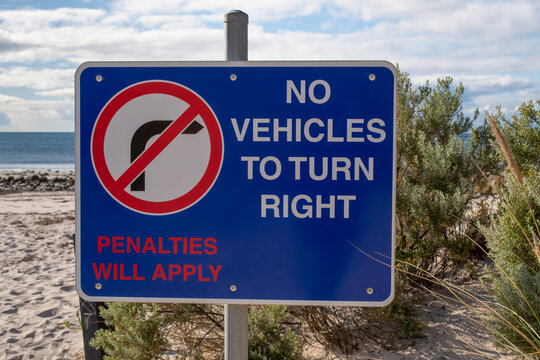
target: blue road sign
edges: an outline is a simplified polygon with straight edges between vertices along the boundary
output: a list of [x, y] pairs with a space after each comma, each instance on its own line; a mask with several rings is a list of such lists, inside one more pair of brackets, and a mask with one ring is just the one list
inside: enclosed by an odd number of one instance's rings
[[81, 65], [76, 74], [76, 208], [76, 277], [78, 294], [89, 301], [137, 301], [252, 304], [290, 304], [384, 306], [392, 300], [394, 289], [394, 259], [396, 70], [389, 62], [92, 62]]

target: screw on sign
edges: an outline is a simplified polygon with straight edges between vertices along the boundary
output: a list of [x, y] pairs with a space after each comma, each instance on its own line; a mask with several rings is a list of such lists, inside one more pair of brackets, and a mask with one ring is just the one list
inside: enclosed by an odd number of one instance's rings
[[158, 215], [179, 212], [191, 206], [201, 199], [211, 188], [220, 172], [223, 155], [223, 140], [219, 123], [212, 109], [197, 93], [179, 84], [160, 80], [143, 82], [132, 85], [118, 92], [101, 110], [93, 130], [91, 145], [92, 161], [100, 181], [109, 194], [122, 205], [138, 212]]

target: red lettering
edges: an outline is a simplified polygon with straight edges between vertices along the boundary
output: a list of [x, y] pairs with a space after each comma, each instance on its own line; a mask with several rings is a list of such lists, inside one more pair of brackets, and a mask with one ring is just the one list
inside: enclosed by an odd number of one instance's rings
[[[125, 269], [125, 265], [122, 263], [119, 264], [115, 263], [110, 263], [106, 265], [102, 263], [99, 264], [99, 266], [95, 263], [92, 264], [96, 278], [99, 281], [102, 277], [105, 281], [109, 279], [111, 275], [111, 269], [112, 271], [112, 278], [115, 280], [145, 280], [145, 276], [138, 276], [137, 271], [137, 264], [133, 264], [133, 276], [126, 275]], [[157, 276], [154, 274], [154, 278]]]
[[[169, 264], [169, 281], [172, 281], [174, 275], [178, 275], [181, 273], [182, 269], [180, 265], [174, 264]], [[172, 269], [177, 269], [175, 270]]]
[[131, 280], [133, 279], [129, 276], [125, 276], [124, 273], [124, 265], [122, 262], [120, 265], [120, 280]]
[[203, 269], [202, 271], [203, 266], [202, 265], [198, 265], [198, 281], [203, 282], [211, 281], [210, 280], [210, 278], [204, 278], [202, 275]]
[[153, 281], [157, 279], [158, 277], [165, 281], [167, 281], [167, 279], [162, 265], [160, 264], [157, 265], [152, 278]]
[[151, 237], [147, 237], [147, 239], [144, 245], [142, 252], [143, 254], [146, 253], [147, 250], [151, 250], [154, 254], [157, 252], [152, 239]]
[[[187, 281], [188, 276], [194, 275], [196, 272], [196, 267], [193, 265], [184, 265], [184, 276], [183, 274], [184, 281]], [[189, 268], [190, 270], [187, 269]]]
[[[130, 236], [98, 236], [97, 242], [98, 246], [98, 253], [102, 253], [104, 248], [111, 247], [111, 253], [132, 253], [143, 254], [147, 253], [160, 254], [177, 254], [181, 253], [185, 254], [202, 255], [200, 254], [213, 255], [218, 253], [217, 239], [210, 237], [205, 238], [199, 237], [169, 237], [164, 239], [173, 242], [171, 250], [169, 244], [165, 242], [163, 237], [158, 237], [158, 245], [156, 250], [156, 245], [152, 237], [148, 236], [144, 242], [141, 251], [141, 236], [134, 237]], [[183, 241], [183, 246], [178, 243]]]
[[123, 249], [117, 249], [118, 246], [121, 247], [125, 246], [124, 245], [123, 241], [125, 237], [113, 236], [112, 243], [112, 252], [115, 253], [125, 253], [125, 250]]
[[173, 253], [176, 254], [178, 253], [178, 241], [182, 241], [182, 238], [176, 237], [169, 237], [169, 241], [173, 241], [174, 242], [173, 249]]
[[213, 255], [217, 253], [217, 240], [214, 238], [209, 238], [211, 237], [204, 239], [205, 251], [204, 249], [205, 254], [209, 255]]
[[128, 236], [126, 239], [127, 239], [127, 253], [130, 253], [132, 248], [134, 249], [135, 253], [140, 253], [140, 237], [136, 237], [136, 243], [134, 242], [132, 238]]
[[98, 253], [101, 253], [103, 247], [106, 247], [110, 245], [110, 240], [108, 237], [104, 236], [98, 236]]
[[145, 280], [145, 277], [144, 276], [140, 277], [137, 276], [137, 264], [133, 264], [133, 280]]
[[161, 237], [159, 237], [159, 254], [170, 254], [170, 250], [163, 250], [163, 238]]
[[98, 268], [96, 264], [97, 263], [92, 263], [96, 279], [99, 280], [100, 280], [103, 275], [103, 279], [107, 280], [109, 277], [112, 263], [111, 265], [110, 262], [105, 270], [105, 264], [101, 263], [99, 265], [99, 270]]
[[201, 241], [202, 243], [202, 238], [190, 238], [190, 250], [189, 254], [202, 254], [202, 251], [200, 250], [195, 250], [196, 247], [198, 249], [202, 247]]
[[208, 265], [213, 276], [213, 281], [216, 282], [217, 282], [217, 277], [222, 267], [222, 265], [218, 265], [216, 270], [212, 265]]

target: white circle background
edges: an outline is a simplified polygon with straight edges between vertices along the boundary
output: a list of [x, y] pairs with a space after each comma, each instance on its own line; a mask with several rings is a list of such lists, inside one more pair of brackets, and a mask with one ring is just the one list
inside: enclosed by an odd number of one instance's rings
[[[145, 201], [161, 202], [175, 199], [189, 192], [201, 179], [205, 172], [209, 162], [211, 146], [208, 130], [201, 117], [197, 115], [194, 119], [205, 127], [196, 134], [180, 134], [145, 168], [145, 191], [131, 191], [129, 184], [125, 190], [130, 194]], [[131, 164], [130, 144], [136, 130], [145, 123], [155, 120], [167, 120], [174, 121], [188, 108], [188, 104], [176, 97], [164, 94], [150, 94], [138, 97], [123, 105], [112, 118], [105, 134], [104, 145], [105, 160], [112, 177], [116, 180], [126, 171]], [[157, 139], [159, 135], [151, 137], [146, 146], [146, 150]]]

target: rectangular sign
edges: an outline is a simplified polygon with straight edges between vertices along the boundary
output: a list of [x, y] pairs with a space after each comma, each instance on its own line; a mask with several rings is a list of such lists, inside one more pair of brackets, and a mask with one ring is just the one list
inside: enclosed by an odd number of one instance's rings
[[394, 243], [396, 124], [396, 69], [388, 62], [92, 62], [82, 64], [76, 72], [76, 282], [79, 295], [89, 301], [138, 301], [247, 304], [289, 304], [383, 306], [392, 301], [394, 290]]

